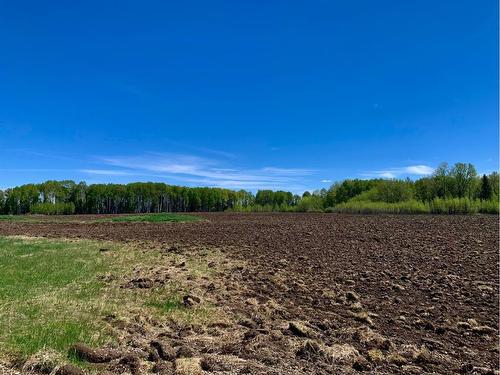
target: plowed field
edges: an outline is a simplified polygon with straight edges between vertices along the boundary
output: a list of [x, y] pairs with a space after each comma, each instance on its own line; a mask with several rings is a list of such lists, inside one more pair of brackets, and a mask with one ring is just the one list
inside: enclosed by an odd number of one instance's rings
[[[17, 235], [95, 239], [134, 243], [140, 248], [196, 255], [200, 248], [221, 249], [226, 267], [210, 264], [218, 270], [212, 279], [204, 278], [196, 286], [203, 298], [224, 311], [230, 324], [165, 328], [150, 322], [133, 332], [120, 344], [123, 351], [135, 353], [133, 360], [128, 357], [103, 365], [103, 370], [119, 373], [131, 362], [129, 373], [180, 373], [189, 367], [192, 373], [232, 373], [323, 374], [368, 372], [393, 374], [456, 373], [492, 374], [498, 365], [499, 265], [498, 216], [377, 216], [318, 214], [245, 214], [215, 213], [201, 215], [207, 221], [162, 224], [140, 223], [89, 223], [89, 216], [73, 217], [74, 222], [0, 222], [0, 235]], [[156, 341], [177, 351], [173, 356], [151, 356], [151, 347], [159, 351]], [[168, 262], [156, 265], [155, 273], [168, 273], [173, 266]]]

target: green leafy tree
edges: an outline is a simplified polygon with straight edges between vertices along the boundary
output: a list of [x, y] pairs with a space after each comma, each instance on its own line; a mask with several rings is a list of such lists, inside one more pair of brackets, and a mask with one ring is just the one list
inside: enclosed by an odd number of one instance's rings
[[472, 198], [474, 187], [475, 180], [477, 176], [477, 173], [473, 165], [469, 163], [456, 163], [451, 170], [449, 174], [453, 181], [453, 196], [456, 197], [461, 198], [465, 197]]
[[444, 198], [451, 195], [450, 179], [449, 175], [450, 171], [447, 163], [443, 162], [436, 169], [433, 174], [432, 180], [434, 184], [432, 196], [437, 197]]
[[5, 212], [5, 205], [6, 193], [4, 191], [0, 190], [0, 214], [4, 214]]
[[437, 196], [435, 193], [435, 185], [433, 178], [425, 177], [415, 181], [414, 185], [415, 197], [420, 201], [425, 202], [429, 202]]
[[350, 199], [370, 189], [374, 186], [375, 182], [374, 180], [363, 180], [355, 179], [353, 180], [345, 180], [340, 183], [335, 183], [326, 193], [325, 200], [325, 204], [327, 207], [331, 207], [340, 203], [346, 202]]
[[193, 211], [222, 211], [226, 210], [245, 211], [321, 211], [327, 208], [331, 211], [344, 204], [344, 208], [362, 211], [366, 203], [370, 203], [370, 210], [387, 209], [400, 212], [423, 212], [422, 207], [427, 207], [429, 212], [442, 213], [469, 213], [478, 212], [493, 213], [498, 212], [499, 180], [498, 172], [493, 173], [488, 176], [477, 177], [475, 168], [471, 164], [457, 163], [450, 169], [446, 163], [442, 163], [432, 176], [423, 178], [414, 182], [410, 180], [384, 180], [378, 179], [366, 180], [354, 179], [335, 183], [329, 190], [323, 189], [304, 193], [302, 197], [283, 190], [259, 190], [256, 195], [244, 190], [236, 191], [218, 188], [198, 187], [193, 188], [149, 182], [142, 182], [126, 184], [98, 184], [86, 185], [83, 181], [77, 184], [73, 181], [49, 181], [39, 184], [28, 184], [0, 191], [0, 213], [12, 214], [39, 213], [139, 213]]
[[494, 172], [489, 175], [489, 179], [492, 190], [492, 198], [496, 200], [500, 199], [499, 198], [500, 182], [499, 179], [499, 174], [496, 172]]

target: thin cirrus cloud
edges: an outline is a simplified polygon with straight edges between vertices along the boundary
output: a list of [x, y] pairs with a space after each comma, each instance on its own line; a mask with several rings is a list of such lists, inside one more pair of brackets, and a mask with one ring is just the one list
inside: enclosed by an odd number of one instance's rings
[[186, 154], [173, 154], [149, 153], [145, 155], [117, 157], [106, 157], [100, 158], [100, 162], [107, 167], [96, 169], [85, 169], [81, 172], [91, 175], [108, 176], [137, 176], [161, 178], [171, 183], [181, 183], [204, 186], [213, 186], [229, 188], [260, 189], [264, 188], [275, 189], [285, 189], [295, 191], [301, 191], [304, 187], [304, 179], [313, 174], [316, 170], [299, 168], [264, 167], [255, 169], [236, 168], [218, 160]]
[[80, 172], [87, 174], [93, 175], [110, 176], [138, 176], [142, 175], [140, 173], [123, 171], [122, 170], [100, 169], [81, 169]]
[[410, 166], [394, 168], [391, 168], [384, 170], [371, 171], [360, 174], [364, 177], [385, 178], [397, 178], [403, 176], [423, 176], [430, 175], [434, 172], [435, 168], [425, 165], [412, 165]]

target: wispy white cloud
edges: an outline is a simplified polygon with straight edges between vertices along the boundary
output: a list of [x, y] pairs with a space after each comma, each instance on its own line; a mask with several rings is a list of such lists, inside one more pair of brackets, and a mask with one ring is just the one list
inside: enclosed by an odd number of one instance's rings
[[20, 173], [29, 172], [71, 172], [75, 170], [70, 169], [64, 169], [44, 168], [1, 168], [0, 171], [11, 172], [22, 172]]
[[412, 165], [414, 166], [410, 166], [403, 168], [403, 171], [409, 174], [418, 175], [429, 175], [433, 173], [434, 172], [434, 168], [424, 165]]
[[372, 173], [376, 176], [374, 177], [376, 177], [392, 179], [397, 177], [397, 174], [393, 172], [387, 171], [376, 171]]
[[133, 156], [126, 156], [104, 157], [100, 158], [100, 162], [109, 168], [87, 169], [82, 171], [86, 173], [97, 175], [124, 176], [147, 176], [163, 178], [168, 182], [185, 183], [196, 185], [213, 186], [232, 188], [259, 189], [263, 188], [276, 189], [285, 189], [298, 192], [302, 190], [305, 177], [315, 174], [316, 170], [297, 168], [288, 168], [269, 166], [255, 169], [241, 168], [231, 165], [227, 165], [227, 160], [216, 160], [212, 158], [200, 157], [195, 155], [168, 153], [148, 153], [143, 155]]
[[370, 171], [359, 174], [364, 177], [385, 178], [391, 179], [403, 176], [424, 176], [432, 174], [434, 172], [434, 168], [426, 165], [412, 165], [404, 167], [391, 168], [383, 170]]
[[302, 176], [309, 175], [315, 172], [311, 169], [286, 168], [266, 167], [261, 169], [262, 172], [264, 172], [276, 175], [280, 175], [293, 176], [291, 175]]
[[209, 148], [201, 147], [191, 147], [195, 150], [199, 150], [198, 151], [207, 153], [215, 155], [220, 156], [227, 158], [236, 158], [236, 155], [232, 153], [225, 151], [218, 150]]
[[330, 183], [333, 181], [329, 179], [322, 179], [321, 182], [324, 183]]
[[112, 176], [136, 176], [143, 175], [142, 173], [125, 171], [121, 170], [101, 169], [81, 169], [80, 172], [87, 174], [93, 175]]

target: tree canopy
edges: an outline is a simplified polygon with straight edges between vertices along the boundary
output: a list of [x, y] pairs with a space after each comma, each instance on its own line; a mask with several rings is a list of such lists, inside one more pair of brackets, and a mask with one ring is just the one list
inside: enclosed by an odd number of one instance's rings
[[436, 200], [466, 199], [470, 201], [493, 202], [488, 210], [497, 205], [499, 193], [499, 176], [496, 172], [478, 177], [474, 166], [469, 163], [457, 163], [450, 168], [447, 163], [441, 163], [433, 175], [416, 180], [378, 179], [349, 179], [334, 183], [328, 190], [323, 189], [312, 192], [306, 191], [300, 196], [287, 191], [259, 190], [256, 194], [243, 190], [236, 191], [222, 188], [196, 187], [182, 187], [163, 183], [141, 182], [125, 184], [96, 184], [88, 185], [84, 182], [64, 181], [48, 181], [38, 184], [28, 184], [0, 191], [0, 213], [9, 214], [37, 213], [41, 214], [74, 213], [83, 214], [87, 213], [98, 214], [219, 211], [231, 210], [238, 211], [322, 211], [326, 209], [354, 202], [358, 206], [364, 202], [387, 204], [397, 204], [403, 202], [420, 202], [429, 205], [439, 206]]

